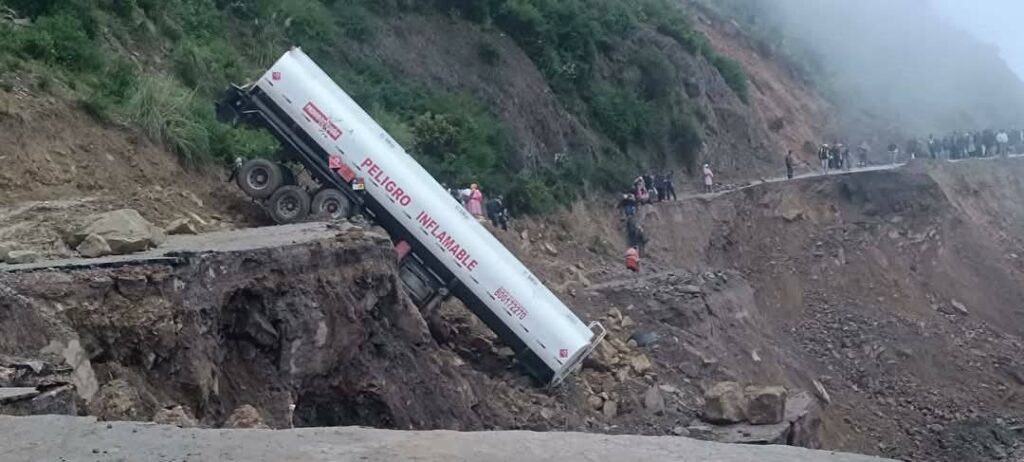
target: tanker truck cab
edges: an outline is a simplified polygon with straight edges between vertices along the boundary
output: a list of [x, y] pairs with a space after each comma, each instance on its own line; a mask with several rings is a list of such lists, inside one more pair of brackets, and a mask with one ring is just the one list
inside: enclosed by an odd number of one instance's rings
[[312, 214], [339, 220], [359, 211], [387, 230], [395, 244], [403, 286], [419, 309], [429, 314], [447, 297], [456, 296], [515, 352], [519, 363], [542, 384], [558, 384], [576, 370], [606, 335], [600, 323], [585, 324], [521, 263], [371, 117], [302, 51], [296, 48], [286, 53], [254, 84], [230, 89], [216, 107], [221, 121], [265, 128], [280, 141], [283, 157], [309, 174], [317, 187], [300, 186], [290, 166], [263, 159], [245, 161], [236, 169], [238, 186], [253, 199], [261, 202], [277, 223], [284, 224], [305, 220]]

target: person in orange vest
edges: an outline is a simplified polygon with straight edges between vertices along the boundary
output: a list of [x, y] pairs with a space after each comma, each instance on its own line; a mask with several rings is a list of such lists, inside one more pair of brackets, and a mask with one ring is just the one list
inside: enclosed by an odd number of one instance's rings
[[640, 258], [639, 251], [634, 247], [630, 247], [626, 254], [626, 268], [634, 272], [639, 272], [640, 268]]

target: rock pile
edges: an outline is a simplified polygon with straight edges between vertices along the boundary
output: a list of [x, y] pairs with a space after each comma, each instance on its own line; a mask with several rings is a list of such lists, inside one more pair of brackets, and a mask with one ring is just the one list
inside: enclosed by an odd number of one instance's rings
[[156, 247], [163, 243], [167, 239], [164, 231], [143, 218], [137, 211], [129, 209], [124, 209], [93, 215], [86, 219], [85, 224], [77, 229], [69, 239], [69, 245], [77, 250], [82, 256], [92, 258], [108, 255], [120, 255], [143, 251]]
[[731, 424], [748, 422], [754, 425], [771, 425], [780, 423], [785, 419], [787, 395], [786, 389], [782, 387], [749, 386], [745, 388], [735, 382], [719, 382], [709, 389], [705, 395], [705, 405], [703, 413], [703, 419], [708, 422], [718, 424]]

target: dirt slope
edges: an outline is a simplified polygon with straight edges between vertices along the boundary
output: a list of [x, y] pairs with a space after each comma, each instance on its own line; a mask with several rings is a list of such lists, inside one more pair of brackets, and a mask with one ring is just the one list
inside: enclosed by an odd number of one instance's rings
[[99, 123], [77, 107], [56, 97], [37, 93], [26, 84], [14, 87], [9, 93], [0, 89], [0, 160], [4, 167], [0, 171], [0, 241], [14, 241], [53, 256], [68, 255], [68, 250], [59, 238], [63, 228], [93, 212], [132, 207], [160, 226], [189, 213], [198, 214], [212, 229], [258, 220], [260, 215], [226, 182], [227, 174], [217, 166], [202, 166], [194, 170], [183, 167], [173, 154], [149, 141], [139, 133]]
[[[645, 210], [650, 243], [647, 275], [631, 276], [621, 266], [622, 230], [607, 206], [580, 206], [560, 220], [529, 225], [529, 240], [509, 236], [509, 241], [577, 309], [599, 318], [613, 308], [632, 318], [638, 330], [658, 332], [663, 340], [649, 351], [660, 380], [694, 385], [698, 390], [722, 378], [785, 384], [795, 389], [814, 390], [816, 380], [826, 388], [833, 403], [826, 406], [822, 446], [924, 461], [991, 460], [1012, 451], [1017, 437], [1009, 428], [1024, 417], [1019, 349], [1022, 345], [1024, 278], [1020, 262], [1020, 181], [1024, 163], [1016, 159], [1007, 164], [991, 161], [950, 164], [920, 164], [896, 171], [880, 171], [763, 185], [713, 199], [656, 205]], [[680, 298], [680, 285], [710, 278], [721, 291]], [[682, 280], [662, 271], [669, 267], [702, 275]], [[564, 271], [569, 262], [582, 262], [585, 279]], [[561, 254], [556, 257], [545, 250], [544, 242], [553, 242]], [[617, 332], [624, 341], [633, 329]]]
[[[837, 129], [833, 114], [834, 108], [813, 89], [795, 75], [784, 63], [765, 54], [758, 45], [745, 36], [744, 32], [733, 23], [717, 19], [713, 15], [702, 14], [697, 10], [698, 18], [697, 25], [719, 52], [741, 63], [750, 78], [753, 109], [764, 129], [772, 134], [766, 148], [783, 155], [791, 149], [798, 158], [813, 165], [816, 152], [808, 152], [806, 145], [810, 142], [814, 147], [819, 143], [831, 141], [836, 135]], [[776, 161], [782, 160], [775, 156]]]

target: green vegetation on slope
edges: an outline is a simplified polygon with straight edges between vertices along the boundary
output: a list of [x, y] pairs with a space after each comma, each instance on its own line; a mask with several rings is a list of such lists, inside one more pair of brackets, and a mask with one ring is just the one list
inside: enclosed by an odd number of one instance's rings
[[[263, 133], [224, 126], [215, 121], [211, 102], [231, 83], [243, 82], [267, 68], [288, 46], [301, 45], [440, 180], [451, 184], [484, 183], [492, 191], [508, 194], [510, 203], [522, 212], [544, 212], [589, 187], [612, 189], [622, 187], [622, 165], [639, 165], [628, 153], [638, 146], [657, 153], [657, 163], [691, 163], [701, 141], [700, 112], [672, 102], [676, 68], [655, 50], [646, 50], [627, 63], [641, 77], [634, 86], [600, 77], [599, 65], [617, 46], [641, 28], [657, 30], [713, 64], [736, 93], [746, 101], [746, 78], [740, 65], [716, 54], [702, 35], [695, 31], [681, 10], [666, 0], [471, 0], [0, 0], [1, 4], [34, 21], [30, 27], [0, 24], [0, 64], [2, 68], [41, 76], [40, 87], [58, 84], [98, 118], [135, 127], [177, 152], [186, 163], [225, 162], [237, 156], [270, 155], [276, 147], [272, 138]], [[510, 173], [509, 144], [495, 115], [466, 95], [434, 91], [395, 77], [380, 61], [338, 44], [371, 41], [382, 17], [404, 13], [457, 15], [507, 33], [535, 62], [566, 105], [608, 137], [610, 144], [598, 156]], [[482, 62], [493, 64], [501, 59], [498, 50], [483, 44], [479, 54]]]

